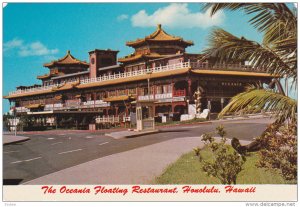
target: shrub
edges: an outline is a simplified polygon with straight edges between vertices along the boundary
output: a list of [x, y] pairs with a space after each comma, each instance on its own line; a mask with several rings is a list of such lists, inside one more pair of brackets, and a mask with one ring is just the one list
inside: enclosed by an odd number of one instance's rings
[[262, 136], [256, 139], [261, 143], [262, 147], [263, 148], [259, 151], [260, 159], [257, 167], [262, 167], [270, 169], [277, 169], [286, 180], [297, 180], [297, 123], [292, 123], [284, 126], [273, 124], [269, 126]]
[[195, 153], [195, 156], [199, 156], [200, 154], [200, 149], [201, 148], [197, 147], [193, 149]]
[[207, 147], [212, 151], [213, 157], [212, 161], [205, 161], [202, 168], [204, 172], [206, 172], [208, 176], [212, 176], [218, 178], [222, 184], [236, 184], [237, 176], [242, 170], [242, 166], [245, 161], [241, 157], [230, 145], [226, 145], [226, 137], [225, 139], [226, 132], [222, 125], [216, 128], [217, 133], [221, 136], [221, 142], [215, 142], [214, 138], [209, 134], [204, 134], [202, 137], [202, 141], [204, 141]]

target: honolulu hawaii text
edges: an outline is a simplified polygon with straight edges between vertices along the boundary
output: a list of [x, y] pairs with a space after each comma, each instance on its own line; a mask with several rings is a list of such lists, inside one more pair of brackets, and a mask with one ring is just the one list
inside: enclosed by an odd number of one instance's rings
[[[183, 193], [193, 193], [197, 194], [198, 193], [202, 194], [211, 193], [221, 193], [221, 187], [213, 186], [192, 187], [192, 186], [174, 187], [167, 187], [163, 188], [153, 187], [144, 187], [136, 185], [130, 188], [118, 187], [100, 186], [96, 186], [92, 188], [88, 187], [84, 187], [78, 188], [63, 186], [59, 188], [52, 186], [42, 186], [41, 189], [44, 194], [88, 194], [92, 193], [96, 195], [99, 194], [122, 194], [124, 197], [127, 193], [138, 194], [175, 194], [180, 191]], [[246, 193], [256, 193], [256, 187], [251, 186], [242, 188], [234, 186], [229, 185], [227, 186], [221, 186], [225, 193], [239, 193], [237, 194]]]

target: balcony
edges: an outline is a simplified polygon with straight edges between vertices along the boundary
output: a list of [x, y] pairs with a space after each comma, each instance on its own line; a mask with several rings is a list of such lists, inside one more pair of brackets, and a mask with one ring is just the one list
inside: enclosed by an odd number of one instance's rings
[[114, 124], [115, 123], [119, 123], [120, 121], [120, 117], [118, 116], [104, 116], [100, 117], [100, 116], [95, 119], [95, 120], [97, 124], [108, 123]]
[[207, 70], [221, 70], [236, 71], [253, 72], [262, 72], [262, 73], [266, 72], [266, 70], [262, 68], [255, 68], [249, 65], [233, 64], [213, 64], [197, 62], [190, 62], [190, 65], [192, 69], [197, 69], [202, 70], [200, 69]]
[[[264, 73], [266, 70], [259, 68], [255, 68], [251, 66], [238, 64], [215, 64], [213, 65], [208, 63], [194, 62], [183, 62], [175, 64], [162, 66], [152, 68], [148, 68], [143, 70], [127, 72], [123, 73], [118, 73], [111, 75], [105, 75], [95, 78], [88, 79], [84, 79], [80, 80], [80, 84], [84, 85], [85, 84], [93, 83], [98, 82], [102, 82], [119, 79], [144, 75], [152, 73], [157, 73], [182, 69], [190, 68], [194, 70], [212, 70], [235, 71], [260, 72]], [[14, 91], [9, 93], [9, 95], [28, 93], [40, 91], [50, 90], [54, 88], [58, 88], [64, 85], [65, 83], [60, 84], [50, 85], [48, 86], [36, 87], [28, 89]], [[77, 81], [68, 82], [68, 83], [77, 82]]]
[[158, 94], [152, 95], [154, 94], [146, 95], [138, 96], [138, 100], [140, 101], [155, 100], [159, 101], [162, 100], [169, 100], [173, 98], [174, 97], [182, 97], [186, 95], [185, 90], [176, 90], [172, 93], [168, 93]]
[[150, 73], [157, 73], [162, 72], [175, 70], [180, 69], [188, 68], [190, 67], [190, 63], [188, 62], [183, 62], [181, 63], [180, 63], [169, 65], [152, 68], [150, 68], [143, 70], [134, 71], [122, 73], [119, 73], [111, 75], [105, 75], [95, 78], [89, 79], [85, 79], [80, 81], [80, 84], [86, 84], [91, 83], [100, 82], [118, 79], [132, 77], [149, 74]]
[[102, 107], [109, 107], [110, 105], [110, 103], [109, 102], [105, 102], [102, 100], [94, 100], [96, 101], [92, 101], [82, 102], [82, 103], [80, 107], [81, 108], [87, 108]]
[[111, 103], [105, 102], [102, 100], [89, 101], [85, 102], [81, 102], [77, 100], [71, 100], [73, 101], [68, 101], [64, 104], [60, 103], [58, 104], [47, 104], [44, 109], [45, 111], [58, 110], [73, 109], [90, 108], [105, 107], [109, 107]]
[[50, 86], [35, 87], [27, 89], [13, 91], [8, 93], [10, 94], [9, 95], [21, 94], [34, 92], [41, 91], [49, 90], [53, 88], [54, 87], [60, 86], [58, 85], [48, 85]]
[[44, 112], [45, 111], [60, 110], [64, 108], [64, 104], [60, 103], [56, 104], [46, 104], [44, 108]]
[[28, 108], [24, 107], [15, 107], [17, 113], [26, 112], [30, 111]]

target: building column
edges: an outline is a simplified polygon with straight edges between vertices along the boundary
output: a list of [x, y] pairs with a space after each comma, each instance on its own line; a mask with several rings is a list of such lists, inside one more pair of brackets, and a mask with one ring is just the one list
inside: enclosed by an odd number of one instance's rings
[[115, 116], [118, 116], [118, 108], [120, 107], [115, 106]]
[[127, 117], [129, 114], [128, 110], [129, 104], [127, 105], [126, 103], [125, 108], [125, 116]]
[[174, 84], [175, 86], [173, 79], [172, 80], [171, 84], [172, 88], [171, 86], [172, 90], [172, 98], [173, 96], [175, 91]]
[[189, 77], [188, 82], [188, 96], [191, 101], [191, 97], [193, 96], [191, 88], [192, 82], [192, 81]]

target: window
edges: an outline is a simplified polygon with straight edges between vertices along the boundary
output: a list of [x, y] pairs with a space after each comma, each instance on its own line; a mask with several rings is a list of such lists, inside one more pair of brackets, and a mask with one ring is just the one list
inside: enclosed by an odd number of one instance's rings
[[157, 86], [157, 92], [155, 93], [160, 94], [162, 94], [162, 90], [163, 90], [162, 86]]
[[144, 95], [148, 95], [148, 88], [144, 88]]
[[127, 90], [123, 89], [118, 91], [118, 95], [126, 95], [126, 91]]
[[168, 93], [168, 85], [164, 85], [163, 88], [163, 93]]
[[116, 95], [116, 91], [109, 91], [108, 93], [108, 97], [115, 96]]
[[136, 94], [136, 89], [135, 88], [131, 88], [130, 90], [129, 88], [129, 94]]

